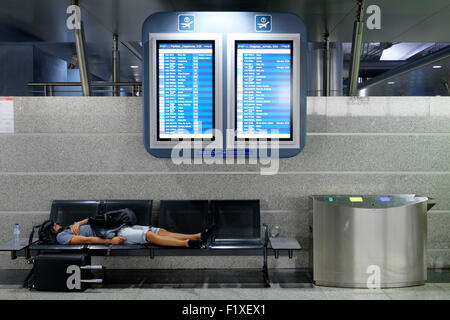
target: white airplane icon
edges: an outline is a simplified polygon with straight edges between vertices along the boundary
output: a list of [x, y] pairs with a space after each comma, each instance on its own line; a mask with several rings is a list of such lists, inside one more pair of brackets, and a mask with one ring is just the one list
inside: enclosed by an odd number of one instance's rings
[[181, 23], [181, 27], [184, 28], [189, 28], [190, 26], [193, 22], [193, 19], [192, 21], [185, 23]]
[[258, 28], [267, 28], [267, 26], [270, 22], [270, 20], [264, 23], [258, 23]]

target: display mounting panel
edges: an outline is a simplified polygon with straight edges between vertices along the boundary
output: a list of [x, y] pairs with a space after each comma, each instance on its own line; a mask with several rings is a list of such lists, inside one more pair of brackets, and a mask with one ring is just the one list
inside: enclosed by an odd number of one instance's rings
[[269, 139], [274, 138], [284, 141], [292, 141], [293, 135], [292, 116], [293, 112], [292, 97], [293, 71], [292, 56], [293, 41], [259, 40], [250, 41], [238, 40], [235, 44], [235, 117], [236, 139], [255, 139], [260, 138]]
[[164, 141], [175, 139], [213, 139], [214, 119], [214, 90], [215, 86], [214, 75], [214, 41], [202, 40], [193, 41], [175, 40], [156, 40], [157, 60], [157, 141]]

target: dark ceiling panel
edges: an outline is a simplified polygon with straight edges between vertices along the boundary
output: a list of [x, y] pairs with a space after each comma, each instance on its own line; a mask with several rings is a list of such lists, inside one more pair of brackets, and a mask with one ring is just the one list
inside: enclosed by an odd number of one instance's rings
[[[156, 12], [165, 11], [211, 10], [230, 11], [260, 11], [291, 12], [298, 15], [304, 20], [308, 30], [308, 41], [321, 41], [325, 31], [330, 32], [330, 41], [351, 42], [357, 0], [186, 0], [79, 0], [85, 27], [89, 61], [93, 66], [91, 70], [99, 70], [98, 76], [102, 78], [110, 77], [111, 67], [112, 34], [118, 32], [119, 41], [140, 41], [142, 24], [147, 17]], [[369, 30], [365, 28], [363, 42], [450, 42], [450, 0], [366, 0], [366, 5], [377, 4], [381, 9], [381, 30]], [[67, 29], [65, 25], [67, 17], [66, 10], [71, 0], [0, 0], [0, 21], [8, 27], [52, 45], [51, 49], [57, 53], [63, 51], [66, 57], [71, 48], [66, 46], [58, 51], [55, 45], [74, 42], [73, 32]], [[140, 61], [124, 47], [120, 44], [121, 58], [121, 73], [124, 81], [140, 79], [140, 69], [130, 69], [131, 65], [140, 65]]]
[[[105, 32], [112, 33], [117, 32], [123, 41], [139, 41], [142, 24], [146, 17], [158, 11], [218, 10], [225, 11], [266, 11], [293, 12], [305, 20], [308, 29], [310, 41], [320, 41], [326, 29], [331, 33], [331, 41], [350, 42], [355, 14], [355, 0], [250, 0], [147, 0], [80, 0], [83, 19], [92, 26], [86, 30], [87, 38], [91, 33], [93, 38], [102, 39]], [[448, 0], [372, 0], [365, 3], [380, 5], [382, 30], [364, 30], [364, 42], [386, 41], [443, 42], [450, 41], [450, 4]], [[58, 42], [73, 41], [73, 35], [65, 26], [67, 15], [65, 11], [70, 0], [1, 0], [0, 5], [0, 16], [3, 22], [50, 42]]]
[[171, 0], [175, 11], [265, 11], [267, 6], [267, 2], [270, 2], [270, 0], [208, 0]]

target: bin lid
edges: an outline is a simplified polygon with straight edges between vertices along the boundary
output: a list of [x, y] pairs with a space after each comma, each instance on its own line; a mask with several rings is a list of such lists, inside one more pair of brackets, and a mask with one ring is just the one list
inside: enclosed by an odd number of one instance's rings
[[430, 200], [426, 197], [418, 196], [414, 194], [390, 194], [368, 195], [355, 194], [339, 195], [332, 195], [312, 195], [313, 201], [319, 201], [337, 205], [340, 206], [363, 208], [370, 208], [374, 209], [379, 208], [389, 208], [410, 205]]

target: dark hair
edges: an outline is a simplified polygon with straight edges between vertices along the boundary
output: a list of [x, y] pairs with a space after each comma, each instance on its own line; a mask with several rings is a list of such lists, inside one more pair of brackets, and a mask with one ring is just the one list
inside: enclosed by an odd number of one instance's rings
[[56, 244], [57, 242], [57, 233], [54, 229], [53, 227], [54, 223], [52, 220], [45, 220], [41, 225], [38, 232], [39, 240], [40, 244]]

